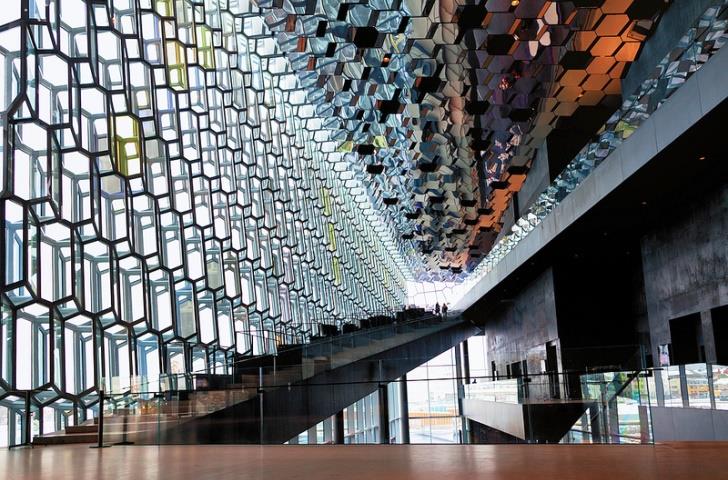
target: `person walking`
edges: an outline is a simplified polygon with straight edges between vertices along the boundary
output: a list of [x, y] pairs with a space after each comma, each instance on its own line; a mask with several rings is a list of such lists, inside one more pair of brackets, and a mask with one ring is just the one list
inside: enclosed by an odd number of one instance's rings
[[438, 316], [440, 316], [440, 306], [438, 301], [435, 306], [434, 313]]
[[444, 320], [447, 320], [447, 317], [448, 307], [446, 303], [443, 303], [442, 308], [442, 316]]

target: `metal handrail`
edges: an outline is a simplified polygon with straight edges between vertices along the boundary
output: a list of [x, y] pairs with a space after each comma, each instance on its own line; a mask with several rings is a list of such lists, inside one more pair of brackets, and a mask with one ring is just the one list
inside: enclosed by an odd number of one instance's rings
[[[396, 328], [409, 326], [432, 320], [439, 317], [426, 311], [422, 316], [402, 322], [396, 322], [396, 316], [394, 322], [390, 324], [362, 329], [358, 331], [322, 338], [308, 343], [302, 344], [288, 351], [305, 350], [313, 346], [317, 347], [323, 345], [332, 344], [345, 338], [350, 339], [364, 337], [396, 327]], [[208, 372], [207, 368], [204, 370], [194, 371], [177, 374], [173, 373], [159, 374], [156, 381], [184, 378], [191, 382], [195, 376], [202, 375], [215, 375]], [[277, 356], [278, 352], [247, 357], [234, 361], [228, 365], [229, 369], [234, 368], [239, 365], [244, 363], [249, 362], [253, 359], [268, 356]], [[152, 384], [156, 380], [151, 380], [137, 386], [142, 386]], [[113, 395], [137, 394], [130, 391], [128, 392], [121, 392]], [[458, 319], [458, 315], [452, 315], [448, 320]]]

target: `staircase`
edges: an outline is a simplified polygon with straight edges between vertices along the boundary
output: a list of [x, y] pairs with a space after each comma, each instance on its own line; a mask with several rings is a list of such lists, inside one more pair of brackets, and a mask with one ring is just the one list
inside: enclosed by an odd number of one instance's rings
[[98, 440], [98, 419], [94, 419], [85, 422], [79, 425], [66, 427], [63, 431], [55, 432], [33, 437], [33, 445], [59, 445], [96, 443]]
[[[114, 415], [105, 417], [105, 441], [109, 436], [138, 444], [233, 444], [282, 443], [376, 390], [382, 384], [390, 382], [476, 333], [478, 329], [458, 317], [444, 322], [430, 314], [415, 321], [401, 322], [380, 328], [340, 335], [298, 347], [277, 357], [275, 369], [270, 366], [271, 358], [260, 357], [241, 364], [234, 376], [236, 383], [212, 390], [179, 391], [167, 394], [165, 399], [156, 399], [155, 410], [152, 414], [144, 413], [141, 402], [130, 397], [129, 406], [116, 409]], [[254, 374], [261, 369], [267, 373], [262, 377]]]

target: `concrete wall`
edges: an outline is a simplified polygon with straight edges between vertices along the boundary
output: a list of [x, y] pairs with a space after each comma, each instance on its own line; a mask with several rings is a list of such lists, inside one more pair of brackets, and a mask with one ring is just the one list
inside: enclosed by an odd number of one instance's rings
[[[710, 309], [728, 304], [728, 237], [728, 184], [715, 191], [709, 192], [697, 203], [687, 205], [680, 211], [671, 213], [672, 220], [643, 237], [641, 246], [646, 300], [652, 345], [654, 356], [658, 345], [670, 343], [670, 320], [691, 314], [700, 313], [704, 329], [704, 340], [711, 339]], [[710, 356], [710, 342], [706, 342], [706, 356]]]
[[487, 338], [488, 360], [496, 362], [500, 374], [506, 374], [505, 364], [528, 360], [528, 373], [541, 373], [541, 360], [545, 360], [545, 343], [557, 339], [558, 335], [552, 269], [547, 269], [514, 297], [503, 302], [501, 309], [490, 315], [485, 324], [485, 331]]
[[518, 207], [518, 211], [515, 210], [514, 201], [509, 202], [508, 206], [502, 217], [503, 228], [499, 233], [496, 241], [499, 241], [505, 234], [509, 233], [516, 220], [521, 217], [536, 200], [541, 193], [547, 188], [550, 183], [549, 160], [545, 141], [542, 146], [538, 148], [526, 180], [522, 186], [520, 191], [514, 194], [517, 199]]
[[538, 148], [526, 180], [522, 186], [521, 190], [517, 193], [520, 212], [521, 216], [535, 201], [538, 197], [548, 186], [550, 182], [549, 173], [548, 151], [545, 143]]
[[526, 436], [524, 420], [524, 409], [523, 405], [500, 402], [495, 402], [471, 399], [465, 399], [463, 402], [463, 415], [479, 423], [496, 430], [507, 434], [515, 438], [524, 440]]
[[502, 239], [506, 234], [510, 233], [512, 227], [517, 219], [516, 215], [515, 208], [513, 201], [510, 201], [500, 220], [502, 224], [502, 227], [496, 238], [496, 243]]
[[651, 407], [653, 426], [654, 442], [681, 441], [728, 441], [728, 411], [690, 408]]
[[622, 81], [623, 99], [633, 94], [644, 80], [651, 74], [653, 69], [680, 39], [689, 26], [693, 25], [702, 13], [712, 4], [716, 4], [716, 0], [673, 0], [669, 8], [663, 15], [655, 31], [643, 47], [637, 60], [631, 64], [627, 75]]

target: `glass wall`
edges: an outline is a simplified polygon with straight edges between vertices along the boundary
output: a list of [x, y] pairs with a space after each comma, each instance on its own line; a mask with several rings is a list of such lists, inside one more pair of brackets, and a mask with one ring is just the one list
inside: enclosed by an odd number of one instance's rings
[[407, 389], [409, 416], [410, 443], [460, 443], [462, 432], [460, 414], [458, 407], [458, 376], [456, 370], [455, 349], [450, 349], [407, 374]]
[[101, 378], [141, 377], [151, 381], [161, 373], [191, 372], [226, 373], [235, 356], [271, 352], [279, 344], [305, 341], [321, 322], [397, 307], [405, 302], [407, 273], [405, 258], [387, 228], [380, 228], [373, 207], [356, 196], [361, 182], [332, 168], [342, 155], [320, 126], [325, 120], [302, 99], [298, 81], [255, 4], [247, 0], [127, 0], [108, 2], [73, 0], [10, 1], [0, 14], [0, 60], [4, 66], [0, 91], [0, 219], [3, 223], [0, 336], [0, 416], [3, 442], [12, 441], [18, 394], [32, 390], [32, 405], [44, 412], [33, 419], [43, 433], [93, 416]]
[[[458, 396], [458, 378], [455, 358], [459, 349], [453, 348], [407, 373], [406, 381], [402, 379], [387, 384], [387, 397], [389, 428], [389, 443], [404, 443], [404, 429], [409, 428], [409, 444], [430, 444], [463, 443], [462, 421], [460, 416]], [[362, 444], [381, 443], [380, 430], [379, 391], [375, 391], [344, 409], [344, 431], [346, 444]], [[288, 443], [307, 444], [332, 443], [334, 438], [335, 417], [330, 417], [293, 439]], [[408, 416], [404, 415], [403, 398], [408, 398], [406, 408]], [[406, 397], [401, 390], [406, 388]]]
[[[376, 444], [381, 443], [380, 426], [379, 392], [374, 391], [343, 410], [344, 444]], [[387, 385], [390, 443], [402, 443], [402, 423], [400, 399], [401, 382], [393, 382]], [[287, 443], [291, 444], [329, 444], [335, 442], [335, 427], [336, 417], [332, 416], [319, 423]]]

